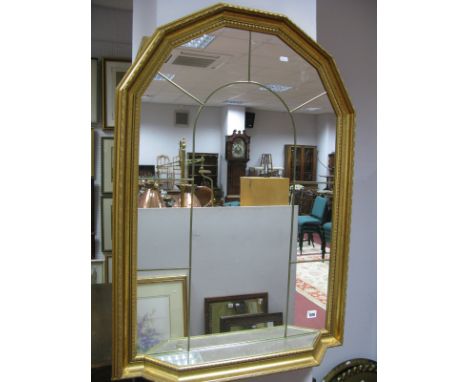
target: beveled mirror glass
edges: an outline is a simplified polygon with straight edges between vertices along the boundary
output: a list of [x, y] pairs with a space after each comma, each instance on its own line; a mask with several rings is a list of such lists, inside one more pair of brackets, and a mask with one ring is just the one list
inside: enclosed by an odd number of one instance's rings
[[339, 345], [342, 340], [350, 209], [353, 129], [353, 111], [332, 59], [314, 42], [283, 16], [224, 5], [217, 5], [160, 28], [146, 41], [118, 89], [116, 139], [117, 155], [114, 208], [114, 286], [113, 371], [115, 378], [141, 375], [154, 380], [224, 380], [313, 366], [320, 362], [327, 347]]

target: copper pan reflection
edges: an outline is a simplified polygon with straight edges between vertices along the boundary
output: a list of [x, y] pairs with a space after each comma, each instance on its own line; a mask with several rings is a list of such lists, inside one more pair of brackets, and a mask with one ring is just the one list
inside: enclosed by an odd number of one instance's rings
[[[174, 199], [174, 203], [173, 207], [191, 207], [192, 203], [191, 193], [190, 192], [186, 192], [182, 194], [180, 193], [170, 196]], [[196, 195], [194, 195], [193, 200], [193, 207], [201, 207], [201, 204], [199, 200]]]
[[161, 208], [166, 206], [162, 203], [161, 198], [158, 187], [154, 185], [152, 186], [145, 186], [141, 190], [139, 195], [138, 208]]

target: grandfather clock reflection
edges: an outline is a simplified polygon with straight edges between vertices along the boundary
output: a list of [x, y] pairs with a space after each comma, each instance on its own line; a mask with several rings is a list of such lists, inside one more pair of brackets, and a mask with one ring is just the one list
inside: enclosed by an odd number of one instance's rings
[[227, 171], [227, 200], [235, 200], [240, 198], [240, 177], [245, 176], [246, 174], [246, 165], [249, 160], [250, 142], [250, 137], [243, 132], [234, 130], [231, 136], [226, 136], [226, 151], [225, 155], [228, 162]]

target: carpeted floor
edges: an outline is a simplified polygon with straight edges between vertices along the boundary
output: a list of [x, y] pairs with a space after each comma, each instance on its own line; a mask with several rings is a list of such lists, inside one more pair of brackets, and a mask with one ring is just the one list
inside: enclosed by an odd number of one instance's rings
[[[301, 326], [312, 328], [324, 328], [325, 324], [325, 319], [327, 296], [328, 280], [329, 258], [329, 248], [327, 248], [324, 262], [322, 259], [320, 242], [315, 241], [315, 248], [304, 241], [302, 255], [297, 256], [296, 282], [296, 292], [295, 324]], [[307, 312], [311, 310], [315, 310], [318, 315], [314, 318], [307, 318]], [[303, 263], [300, 261], [308, 261]]]
[[[296, 291], [313, 302], [324, 310], [326, 308], [327, 296], [329, 261], [320, 261], [306, 262], [297, 264], [296, 275]], [[303, 255], [299, 261], [304, 260], [312, 260], [314, 256], [310, 255]]]

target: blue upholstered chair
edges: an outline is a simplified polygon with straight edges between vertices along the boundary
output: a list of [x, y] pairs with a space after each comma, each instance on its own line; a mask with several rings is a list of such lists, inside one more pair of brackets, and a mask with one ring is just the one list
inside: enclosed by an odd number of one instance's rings
[[232, 201], [228, 202], [225, 202], [223, 205], [227, 207], [235, 207], [240, 206], [240, 202], [238, 201]]
[[321, 246], [322, 252], [322, 259], [324, 259], [325, 255], [326, 242], [327, 243], [331, 243], [332, 229], [332, 222], [327, 222], [322, 225], [322, 242]]
[[313, 233], [317, 233], [320, 235], [322, 243], [324, 241], [322, 237], [322, 226], [327, 210], [327, 198], [321, 196], [317, 196], [314, 201], [310, 214], [311, 215], [302, 215], [298, 217], [298, 230], [300, 250], [302, 255], [303, 242], [304, 234], [307, 233], [313, 244]]

